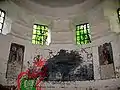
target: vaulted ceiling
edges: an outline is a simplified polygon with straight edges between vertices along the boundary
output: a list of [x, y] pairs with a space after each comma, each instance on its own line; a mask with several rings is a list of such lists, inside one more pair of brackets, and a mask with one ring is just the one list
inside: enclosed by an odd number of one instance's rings
[[73, 6], [73, 5], [82, 3], [87, 0], [30, 0], [36, 3], [40, 3], [39, 4], [48, 6], [53, 7], [62, 7]]
[[[75, 24], [77, 24], [84, 21], [92, 21], [90, 22], [89, 23], [96, 27], [92, 27], [92, 36], [95, 36], [95, 38], [99, 36], [103, 36], [103, 33], [105, 33], [104, 30], [108, 30], [108, 25], [106, 25], [107, 21], [105, 22], [103, 18], [101, 20], [101, 17], [104, 17], [103, 14], [102, 8], [98, 8], [95, 6], [98, 6], [100, 4], [101, 0], [63, 0], [65, 1], [61, 0], [10, 0], [14, 2], [13, 4], [17, 4], [16, 5], [21, 7], [17, 12], [19, 11], [18, 15], [17, 13], [17, 18], [12, 28], [14, 32], [15, 33], [19, 34], [21, 36], [27, 36], [31, 38], [32, 32], [31, 34], [32, 28], [32, 26], [34, 22], [37, 23], [44, 23], [50, 26], [50, 27], [52, 31], [53, 37], [52, 36], [53, 41], [57, 42], [59, 41], [56, 35], [58, 35], [56, 32], [62, 32], [58, 34], [61, 35], [62, 34], [66, 34], [63, 36], [67, 36], [63, 38], [69, 40], [72, 41], [71, 35], [72, 37], [72, 33], [71, 31], [75, 30]], [[104, 27], [102, 30], [101, 27]], [[90, 20], [88, 20], [89, 17]], [[96, 22], [97, 20], [98, 22], [98, 23]], [[61, 40], [62, 42], [64, 41], [62, 40]], [[87, 12], [92, 12], [90, 13]], [[90, 18], [89, 15], [89, 14], [90, 14]], [[22, 33], [21, 31], [22, 29]], [[98, 28], [99, 27], [101, 28]], [[101, 30], [98, 30], [99, 29]], [[101, 35], [98, 35], [99, 34]], [[65, 41], [66, 43], [66, 40]]]
[[102, 1], [100, 0], [12, 0], [13, 2], [23, 8], [28, 9], [28, 10], [41, 15], [46, 16], [59, 17], [64, 18], [74, 16], [83, 14], [85, 12], [90, 10]]

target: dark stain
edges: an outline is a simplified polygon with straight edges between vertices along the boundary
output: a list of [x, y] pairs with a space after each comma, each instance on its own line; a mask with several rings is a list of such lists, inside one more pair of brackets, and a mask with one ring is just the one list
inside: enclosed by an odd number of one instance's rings
[[58, 53], [51, 58], [49, 58], [47, 63], [46, 66], [48, 69], [47, 75], [48, 75], [45, 80], [48, 81], [76, 81], [89, 80], [93, 80], [94, 78], [93, 68], [93, 64], [83, 64], [83, 59], [79, 53], [79, 52], [71, 50], [69, 53], [67, 50], [65, 50], [61, 49]]

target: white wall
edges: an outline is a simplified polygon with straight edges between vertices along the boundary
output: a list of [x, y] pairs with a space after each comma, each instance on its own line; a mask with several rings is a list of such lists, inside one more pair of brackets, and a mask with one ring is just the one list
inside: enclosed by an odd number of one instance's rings
[[0, 34], [0, 42], [1, 40], [0, 45], [0, 83], [6, 84], [4, 83], [6, 83], [5, 76], [6, 76], [7, 62], [10, 48], [10, 46], [12, 38], [11, 36], [4, 36]]
[[[118, 26], [113, 29], [111, 26], [111, 25], [115, 26], [111, 22], [112, 19], [108, 17], [110, 14], [111, 13], [106, 11], [109, 9], [109, 12], [112, 8], [113, 11], [112, 5], [108, 7], [104, 7], [106, 6], [106, 1], [94, 7], [91, 10], [84, 13], [82, 14], [84, 15], [79, 15], [79, 14], [71, 19], [61, 19], [53, 20], [49, 18], [46, 19], [46, 18], [39, 17], [39, 15], [35, 14], [24, 9], [19, 7], [13, 3], [12, 2], [6, 3], [8, 2], [0, 4], [0, 8], [6, 11], [7, 11], [7, 15], [11, 20], [12, 18], [12, 26], [11, 31], [12, 35], [8, 35], [6, 36], [0, 35], [0, 58], [1, 64], [0, 62], [1, 67], [0, 72], [1, 72], [0, 77], [0, 83], [5, 84], [6, 84], [5, 77], [6, 70], [7, 66], [7, 63], [9, 52], [11, 42], [17, 43], [25, 46], [24, 61], [24, 71], [27, 67], [27, 61], [32, 61], [33, 57], [37, 54], [40, 53], [46, 56], [47, 56], [48, 53], [43, 49], [51, 49], [55, 51], [57, 51], [62, 48], [67, 49], [78, 49], [82, 47], [92, 47], [93, 51], [94, 74], [94, 78], [97, 80], [100, 80], [99, 65], [98, 46], [101, 45], [106, 42], [111, 42], [112, 44], [113, 49], [114, 61], [115, 67], [119, 67], [120, 65], [120, 63], [118, 63], [120, 59], [120, 49], [118, 49], [120, 44], [120, 36], [116, 36], [116, 33], [111, 32], [112, 30], [114, 31], [117, 29], [118, 32]], [[32, 26], [36, 22], [41, 24], [41, 23], [49, 25], [52, 32], [52, 41], [50, 45], [51, 46], [47, 46], [41, 47], [38, 45], [33, 45], [31, 44]], [[89, 22], [91, 26], [92, 42], [91, 44], [80, 46], [79, 47], [75, 45], [75, 32], [74, 34], [75, 28], [75, 24], [79, 24], [84, 22]], [[77, 83], [79, 87], [97, 87], [102, 88], [99, 90], [104, 90], [104, 87], [107, 85], [112, 87], [112, 85], [117, 85], [118, 81], [119, 82], [119, 78], [117, 82], [116, 80], [110, 80], [96, 81], [92, 81], [92, 85], [90, 82], [79, 82]], [[116, 16], [113, 17], [116, 18]], [[14, 11], [15, 13], [12, 12]]]

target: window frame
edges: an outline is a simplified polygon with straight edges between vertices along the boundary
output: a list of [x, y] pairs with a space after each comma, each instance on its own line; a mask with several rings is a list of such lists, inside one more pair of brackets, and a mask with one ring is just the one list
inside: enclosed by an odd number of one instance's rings
[[[78, 45], [82, 45], [91, 43], [91, 39], [90, 28], [90, 24], [88, 23], [84, 23], [82, 24], [76, 25], [76, 44]], [[82, 27], [84, 28], [81, 28]], [[79, 33], [79, 34], [78, 35], [78, 33]], [[78, 41], [78, 39], [79, 39], [79, 40]]]
[[[42, 24], [35, 24], [33, 25], [33, 30], [32, 30], [32, 44], [38, 44], [42, 46], [45, 45], [46, 41], [47, 40], [48, 34], [46, 35], [46, 33], [48, 33], [48, 26], [47, 25], [42, 25]], [[44, 27], [44, 30], [42, 31], [41, 27]], [[45, 28], [47, 28], [47, 31], [45, 32]], [[34, 31], [36, 31], [36, 34], [33, 33]], [[36, 25], [37, 27], [36, 29], [34, 27]], [[33, 36], [35, 36], [35, 39], [33, 39]], [[35, 43], [33, 43], [33, 41], [35, 41]], [[43, 33], [44, 35], [42, 35]], [[45, 40], [44, 38], [46, 38]], [[39, 27], [39, 30], [38, 27]], [[38, 40], [38, 39], [40, 39]], [[39, 33], [39, 34], [38, 33]], [[46, 36], [46, 37], [45, 37]], [[42, 38], [42, 39], [41, 38]]]
[[120, 24], [120, 8], [118, 8], [117, 11], [118, 19]]
[[0, 12], [2, 12], [4, 13], [4, 17], [1, 16], [3, 14], [0, 13], [0, 19], [2, 17], [3, 18], [3, 22], [2, 23], [0, 22], [2, 25], [2, 27], [0, 29], [0, 33], [2, 33], [4, 25], [6, 14], [6, 12], [4, 10], [0, 9]]

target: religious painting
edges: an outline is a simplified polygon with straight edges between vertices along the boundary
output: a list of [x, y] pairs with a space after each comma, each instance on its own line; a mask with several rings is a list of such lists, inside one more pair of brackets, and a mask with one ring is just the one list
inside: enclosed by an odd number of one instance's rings
[[102, 45], [101, 44], [98, 48], [99, 56], [99, 61], [100, 65], [104, 65], [113, 63], [113, 56], [111, 43], [106, 43]]
[[116, 77], [115, 76], [114, 66], [113, 59], [113, 55], [111, 43], [106, 43], [104, 44], [99, 46], [98, 49], [99, 56], [100, 70], [101, 79], [108, 79]]
[[93, 59], [92, 52], [91, 48], [89, 48], [83, 49], [83, 48], [79, 50], [71, 50], [71, 51], [63, 49], [60, 49], [57, 54], [53, 55], [53, 57], [48, 59], [47, 62], [48, 71], [47, 73], [48, 75], [46, 79], [48, 81], [79, 81], [92, 80], [94, 79], [93, 64]]
[[24, 55], [24, 51], [25, 47], [23, 45], [15, 44], [17, 43], [12, 43], [10, 49], [9, 57], [7, 65], [6, 77], [9, 83], [10, 80], [16, 79], [18, 74], [22, 71], [23, 61]]

